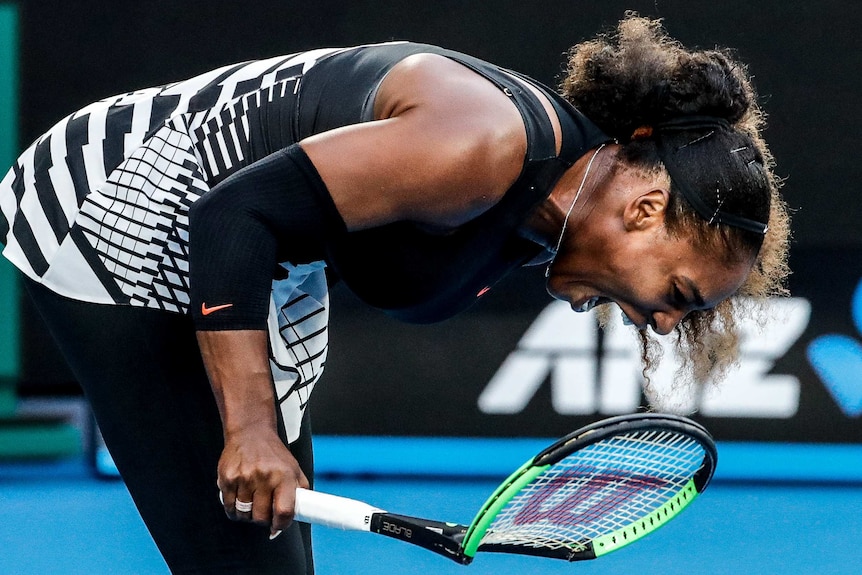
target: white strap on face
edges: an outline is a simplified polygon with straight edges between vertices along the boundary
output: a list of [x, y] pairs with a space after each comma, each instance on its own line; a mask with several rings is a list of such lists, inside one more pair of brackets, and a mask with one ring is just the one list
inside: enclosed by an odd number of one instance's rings
[[584, 176], [564, 219], [559, 237], [556, 243], [551, 261], [547, 265], [545, 273], [546, 278], [550, 276], [551, 268], [562, 245], [564, 236], [566, 231], [569, 219], [586, 183], [590, 170], [594, 161], [606, 144], [601, 144], [596, 150], [590, 159], [585, 169]]

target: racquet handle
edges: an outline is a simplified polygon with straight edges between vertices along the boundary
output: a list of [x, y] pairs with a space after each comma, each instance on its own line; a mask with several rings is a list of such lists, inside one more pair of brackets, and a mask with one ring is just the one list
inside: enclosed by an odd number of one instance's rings
[[385, 511], [360, 501], [301, 488], [296, 488], [295, 519], [297, 521], [346, 530], [361, 531], [370, 531], [371, 521], [371, 516], [376, 513], [385, 513]]

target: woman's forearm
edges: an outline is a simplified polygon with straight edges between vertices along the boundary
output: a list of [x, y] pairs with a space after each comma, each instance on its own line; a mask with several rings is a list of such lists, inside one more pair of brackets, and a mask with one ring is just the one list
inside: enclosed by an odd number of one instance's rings
[[231, 330], [227, 331], [198, 331], [197, 336], [202, 355], [222, 419], [225, 436], [253, 429], [277, 431], [277, 424], [267, 345], [267, 332], [260, 330]]
[[310, 486], [295, 459], [278, 435], [276, 411], [268, 357], [267, 332], [262, 330], [229, 330], [225, 331], [201, 331], [197, 333], [199, 345], [222, 419], [225, 445], [218, 467], [218, 485], [227, 516], [236, 520], [248, 520], [270, 527], [270, 537], [275, 537], [293, 520], [295, 488]]

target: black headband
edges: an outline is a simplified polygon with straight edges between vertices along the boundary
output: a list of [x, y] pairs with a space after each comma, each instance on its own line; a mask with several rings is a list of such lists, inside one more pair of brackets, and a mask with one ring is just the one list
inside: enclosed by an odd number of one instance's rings
[[[718, 131], [731, 131], [732, 127], [729, 122], [721, 118], [709, 116], [686, 116], [658, 124], [654, 127], [652, 134], [657, 146], [657, 152], [667, 171], [673, 184], [681, 193], [696, 212], [710, 223], [721, 223], [761, 235], [765, 235], [768, 228], [767, 222], [760, 221], [763, 215], [768, 222], [768, 208], [765, 214], [751, 214], [735, 213], [722, 210], [726, 198], [722, 198], [721, 186], [716, 182], [714, 195], [700, 191], [689, 183], [691, 178], [688, 174], [688, 168], [683, 166], [677, 155], [683, 149], [707, 140]], [[668, 144], [662, 136], [663, 133], [709, 130], [706, 134], [683, 145], [674, 147]]]

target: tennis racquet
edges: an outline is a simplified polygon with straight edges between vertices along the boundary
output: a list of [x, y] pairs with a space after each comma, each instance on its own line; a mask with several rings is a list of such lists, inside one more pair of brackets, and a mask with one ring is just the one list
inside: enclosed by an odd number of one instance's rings
[[394, 514], [359, 501], [298, 488], [295, 519], [299, 521], [349, 530], [370, 531], [426, 548], [462, 564], [469, 564], [478, 551], [513, 553], [562, 559], [570, 561], [593, 559], [618, 549], [653, 532], [681, 512], [708, 486], [718, 460], [714, 442], [704, 427], [684, 417], [660, 414], [640, 414], [615, 417], [591, 424], [557, 441], [519, 468], [495, 490], [468, 526]]

